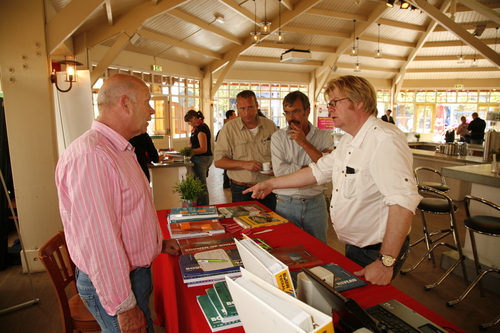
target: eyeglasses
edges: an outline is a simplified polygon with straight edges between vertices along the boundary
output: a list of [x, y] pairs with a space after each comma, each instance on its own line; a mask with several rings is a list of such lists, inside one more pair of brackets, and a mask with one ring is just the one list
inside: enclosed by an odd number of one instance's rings
[[288, 116], [295, 115], [303, 111], [305, 109], [295, 109], [297, 110], [293, 110], [289, 112], [285, 111], [283, 113], [284, 116]]
[[331, 101], [327, 104], [328, 108], [336, 107], [337, 103], [343, 100], [349, 99], [347, 96], [346, 98], [336, 99], [338, 100], [333, 100]]

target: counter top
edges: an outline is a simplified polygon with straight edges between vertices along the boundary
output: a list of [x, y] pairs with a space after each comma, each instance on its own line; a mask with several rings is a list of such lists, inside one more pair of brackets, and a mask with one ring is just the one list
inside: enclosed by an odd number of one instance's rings
[[148, 163], [148, 168], [154, 169], [155, 168], [177, 167], [185, 167], [194, 166], [194, 164], [192, 162], [186, 163], [182, 161], [177, 161], [169, 160], [171, 161], [167, 161], [158, 163]]
[[457, 156], [444, 154], [433, 151], [417, 149], [411, 149], [413, 155], [416, 156], [440, 160], [442, 161], [457, 162], [469, 164], [484, 164], [483, 158], [476, 156]]
[[491, 164], [482, 164], [480, 165], [471, 165], [448, 167], [443, 167], [441, 171], [442, 175], [446, 177], [458, 179], [484, 185], [500, 188], [500, 176], [491, 172]]

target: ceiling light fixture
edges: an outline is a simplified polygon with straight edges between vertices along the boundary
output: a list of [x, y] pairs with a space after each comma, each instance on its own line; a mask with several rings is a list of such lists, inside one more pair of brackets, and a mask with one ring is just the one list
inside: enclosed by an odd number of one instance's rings
[[252, 40], [251, 41], [252, 44], [258, 44], [260, 41], [260, 32], [257, 31], [257, 25], [258, 25], [257, 21], [257, 17], [256, 13], [257, 11], [256, 4], [256, 0], [252, 0], [254, 1], [255, 13], [254, 31], [250, 32]]
[[271, 22], [268, 22], [267, 19], [267, 1], [265, 0], [264, 3], [265, 16], [263, 22], [261, 22], [261, 35], [269, 35], [271, 31]]
[[375, 55], [375, 59], [379, 59], [383, 57], [382, 56], [380, 46], [380, 28], [381, 24], [379, 22], [378, 24], [378, 46], [377, 51]]
[[476, 57], [476, 53], [475, 51], [474, 56], [472, 63], [471, 62], [471, 67], [476, 68], [474, 67], [478, 67], [478, 65]]
[[215, 16], [215, 21], [216, 21], [222, 24], [225, 23], [225, 19], [223, 15], [218, 14], [216, 15]]
[[395, 0], [388, 0], [386, 4], [387, 6], [391, 8], [394, 7]]
[[408, 9], [410, 5], [409, 3], [403, 0], [399, 1], [401, 2], [400, 9]]
[[353, 34], [353, 45], [350, 54], [350, 56], [357, 56], [358, 52], [356, 46], [356, 20], [353, 20], [353, 27], [354, 25]]
[[284, 32], [281, 31], [281, 4], [282, 0], [279, 0], [279, 22], [278, 35], [278, 39], [275, 43], [279, 44], [283, 44], [284, 42], [284, 36], [283, 38]]
[[459, 65], [460, 64], [465, 62], [464, 58], [465, 60], [465, 55], [463, 53], [463, 41], [461, 41], [461, 50], [460, 55], [458, 55], [459, 60], [458, 61]]
[[[357, 60], [355, 64], [354, 72], [361, 72], [361, 64], [359, 62], [359, 52], [355, 55], [357, 56]], [[356, 40], [358, 44], [358, 48], [359, 46], [359, 39], [357, 36]]]
[[415, 6], [411, 5], [411, 11], [412, 11], [419, 9]]

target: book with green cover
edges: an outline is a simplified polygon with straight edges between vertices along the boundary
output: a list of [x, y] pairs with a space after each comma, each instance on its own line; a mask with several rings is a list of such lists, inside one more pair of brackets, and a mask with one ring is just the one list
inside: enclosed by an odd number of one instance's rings
[[242, 326], [241, 321], [239, 320], [231, 321], [227, 322], [223, 322], [217, 312], [210, 300], [207, 294], [197, 296], [197, 301], [208, 324], [212, 332], [215, 332], [231, 328]]
[[221, 304], [224, 308], [227, 317], [239, 318], [238, 313], [234, 304], [234, 302], [228, 288], [226, 281], [222, 281], [214, 284], [213, 287], [219, 299]]
[[287, 219], [281, 216], [274, 212], [261, 213], [263, 214], [244, 216], [234, 217], [233, 219], [244, 228], [254, 228], [261, 227], [270, 226], [287, 223], [289, 222]]
[[240, 216], [255, 215], [260, 214], [265, 212], [266, 210], [260, 206], [256, 204], [246, 204], [248, 205], [243, 205], [223, 207], [219, 207], [218, 209], [220, 214], [224, 215], [227, 218], [235, 217]]
[[[206, 289], [207, 294], [214, 307], [220, 316], [223, 322], [227, 322], [234, 321], [239, 319], [239, 317], [236, 311], [230, 313], [229, 315], [227, 309], [222, 303], [217, 291], [214, 286], [214, 288], [212, 288]], [[234, 303], [233, 305], [232, 297], [231, 299], [231, 304], [234, 309]], [[216, 282], [219, 283], [223, 283], [221, 282]]]

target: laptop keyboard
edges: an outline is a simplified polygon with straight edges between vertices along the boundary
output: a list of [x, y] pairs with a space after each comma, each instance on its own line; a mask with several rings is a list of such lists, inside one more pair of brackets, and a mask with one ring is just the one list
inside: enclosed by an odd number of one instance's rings
[[380, 305], [376, 305], [365, 310], [372, 316], [372, 317], [379, 321], [379, 325], [381, 329], [384, 328], [383, 331], [388, 331], [396, 333], [421, 333], [409, 325], [404, 321], [387, 310]]

